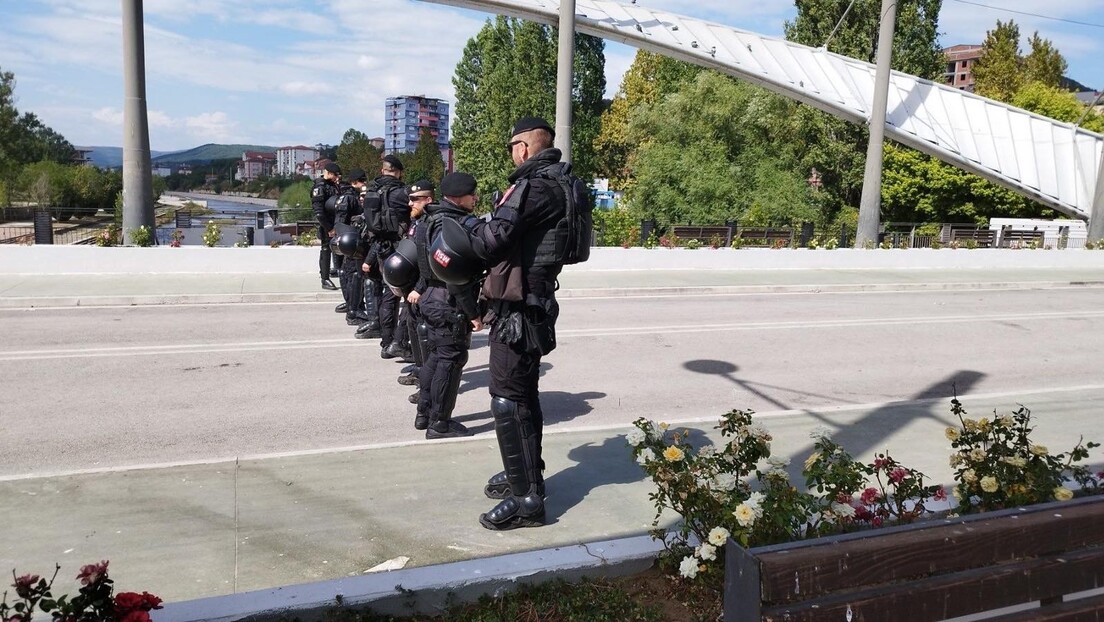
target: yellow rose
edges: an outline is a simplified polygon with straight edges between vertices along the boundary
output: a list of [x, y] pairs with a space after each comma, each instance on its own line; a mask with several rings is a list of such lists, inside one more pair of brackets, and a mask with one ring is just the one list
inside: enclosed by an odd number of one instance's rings
[[977, 430], [977, 422], [971, 419], [963, 419], [963, 428], [968, 432]]
[[665, 422], [660, 422], [658, 427], [661, 431], [665, 431], [669, 428], [669, 424]]
[[976, 472], [972, 469], [967, 469], [969, 470], [964, 471], [962, 476], [964, 481], [969, 484], [974, 484], [977, 480]]
[[998, 482], [995, 477], [990, 476], [986, 476], [980, 479], [980, 483], [981, 487], [984, 492], [991, 493], [996, 492], [999, 488]]
[[811, 469], [814, 464], [820, 457], [820, 452], [815, 452], [806, 459], [804, 466], [805, 470]]
[[983, 418], [978, 421], [978, 427], [981, 432], [987, 432], [990, 426], [990, 422], [988, 418]]
[[945, 435], [948, 440], [953, 441], [959, 440], [960, 432], [957, 427], [947, 427], [945, 431]]
[[1030, 449], [1031, 453], [1038, 456], [1042, 456], [1047, 455], [1048, 451], [1046, 447], [1038, 444], [1031, 444]]
[[1073, 498], [1073, 492], [1065, 487], [1056, 487], [1053, 492], [1055, 499], [1059, 501], [1067, 501]]
[[964, 458], [959, 454], [952, 454], [949, 459], [950, 466], [955, 467], [962, 463]]
[[684, 457], [684, 452], [676, 446], [671, 446], [664, 450], [663, 455], [668, 462], [680, 462]]

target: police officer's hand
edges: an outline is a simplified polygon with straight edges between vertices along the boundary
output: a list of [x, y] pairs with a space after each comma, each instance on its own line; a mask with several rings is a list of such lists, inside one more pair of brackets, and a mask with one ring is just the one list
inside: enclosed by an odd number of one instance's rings
[[335, 234], [335, 229], [330, 229], [328, 233], [328, 236], [332, 238]]
[[416, 291], [411, 291], [407, 296], [407, 302], [411, 304], [417, 304], [420, 299], [420, 294]]
[[482, 321], [481, 318], [475, 318], [471, 320], [472, 328], [474, 332], [478, 332], [484, 329], [484, 325]]
[[366, 263], [362, 263], [362, 264], [361, 268], [362, 272], [367, 273], [371, 271], [371, 267], [370, 264]]

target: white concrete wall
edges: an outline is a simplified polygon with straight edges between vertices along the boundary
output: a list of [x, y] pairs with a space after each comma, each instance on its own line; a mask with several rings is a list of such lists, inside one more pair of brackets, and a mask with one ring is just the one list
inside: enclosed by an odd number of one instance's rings
[[[1055, 250], [963, 249], [859, 250], [687, 249], [594, 248], [589, 262], [564, 268], [569, 271], [634, 270], [708, 270], [919, 269], [1100, 268], [1104, 279], [1104, 250]], [[247, 248], [165, 247], [144, 248], [45, 245], [41, 246], [0, 246], [0, 274], [246, 273], [310, 273], [317, 270], [319, 247], [281, 247], [255, 246]]]

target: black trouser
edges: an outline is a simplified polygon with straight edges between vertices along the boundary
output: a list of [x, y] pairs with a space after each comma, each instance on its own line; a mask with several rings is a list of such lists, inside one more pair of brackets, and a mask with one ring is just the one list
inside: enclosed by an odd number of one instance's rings
[[363, 274], [359, 269], [359, 260], [353, 258], [349, 258], [349, 266], [356, 264], [358, 266], [358, 270], [345, 270], [340, 273], [340, 281], [342, 293], [347, 306], [346, 316], [351, 316], [362, 314], [364, 310], [364, 284], [365, 278]]
[[317, 230], [319, 239], [321, 242], [319, 261], [320, 276], [322, 280], [330, 279], [330, 273], [331, 255], [333, 255], [330, 249], [330, 237], [327, 230], [319, 223]]
[[409, 306], [405, 299], [399, 298], [398, 313], [396, 327], [394, 332], [393, 341], [405, 350], [411, 350], [411, 337], [414, 331], [410, 330], [410, 317]]
[[470, 323], [457, 317], [455, 309], [447, 303], [447, 291], [442, 288], [430, 288], [418, 303], [428, 328], [428, 352], [419, 374], [419, 412], [428, 415], [431, 424], [449, 421], [455, 406], [462, 370], [467, 361], [471, 335]]
[[378, 312], [381, 334], [381, 347], [387, 347], [392, 344], [394, 337], [398, 316], [398, 308], [399, 298], [387, 287], [383, 287], [381, 282], [380, 293], [378, 299]]
[[493, 400], [496, 396], [524, 406], [519, 415], [531, 425], [536, 436], [537, 464], [543, 465], [541, 454], [543, 430], [543, 414], [539, 399], [539, 380], [541, 357], [539, 353], [522, 352], [518, 347], [497, 342], [491, 337], [489, 341], [489, 366], [490, 372], [489, 391]]

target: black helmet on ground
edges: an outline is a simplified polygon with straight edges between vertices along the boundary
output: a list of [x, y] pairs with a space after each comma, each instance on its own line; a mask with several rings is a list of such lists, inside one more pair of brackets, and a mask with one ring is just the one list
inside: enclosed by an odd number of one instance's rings
[[419, 277], [419, 271], [417, 257], [417, 244], [411, 239], [407, 238], [398, 242], [393, 253], [384, 260], [380, 268], [383, 281], [396, 294], [402, 296], [412, 290]]
[[437, 228], [430, 232], [431, 241], [427, 250], [429, 257], [429, 265], [436, 278], [446, 283], [456, 285], [465, 285], [477, 279], [484, 271], [484, 263], [473, 248], [471, 235], [459, 222], [450, 218], [443, 218]]

